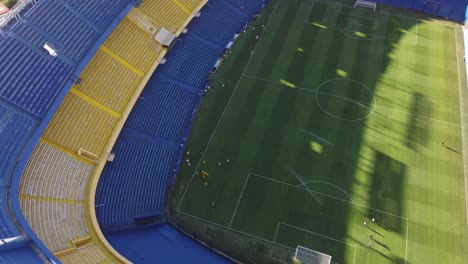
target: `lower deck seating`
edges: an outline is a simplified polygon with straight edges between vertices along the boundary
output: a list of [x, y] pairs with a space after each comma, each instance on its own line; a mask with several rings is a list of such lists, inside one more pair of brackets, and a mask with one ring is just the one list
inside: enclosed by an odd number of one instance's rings
[[112, 163], [108, 163], [100, 178], [98, 189], [96, 193], [96, 204], [101, 205], [96, 208], [96, 212], [100, 225], [103, 230], [110, 226], [117, 226], [133, 224], [136, 217], [146, 216], [149, 214], [160, 215], [164, 207], [166, 186], [168, 178], [171, 173], [171, 165], [177, 149], [174, 143], [159, 141], [151, 136], [140, 132], [129, 129], [124, 129], [121, 134], [113, 150], [115, 154], [115, 159]]
[[261, 1], [243, 0], [224, 0], [228, 2], [240, 9], [251, 16], [255, 14], [260, 10], [263, 8], [266, 3], [266, 1]]
[[167, 62], [159, 67], [158, 68], [158, 72], [160, 72], [186, 84], [199, 88], [203, 87], [207, 81], [209, 72], [211, 71], [217, 60], [221, 55], [224, 49], [220, 46], [216, 46], [211, 42], [206, 41], [191, 32], [183, 35], [174, 45], [167, 57]]
[[[238, 32], [248, 21], [248, 16], [237, 9], [235, 8], [223, 1], [211, 1], [203, 8], [203, 15], [193, 20], [189, 27], [189, 31], [212, 41], [218, 45], [223, 46], [231, 40], [233, 36], [232, 32]], [[251, 2], [257, 2], [256, 0]]]
[[147, 84], [145, 89], [141, 95], [137, 105], [134, 108], [127, 121], [126, 126], [143, 132], [147, 134], [152, 135], [173, 141], [179, 140], [182, 136], [187, 121], [194, 112], [199, 96], [199, 91], [193, 87], [189, 86], [166, 77], [162, 74], [154, 74]]

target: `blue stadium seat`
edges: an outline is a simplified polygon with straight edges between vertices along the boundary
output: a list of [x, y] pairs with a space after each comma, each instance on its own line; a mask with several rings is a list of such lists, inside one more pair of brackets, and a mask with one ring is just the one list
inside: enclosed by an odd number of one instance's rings
[[45, 1], [40, 1], [29, 10], [24, 17], [24, 20], [32, 27], [47, 37], [49, 41], [53, 43], [57, 47], [58, 53], [62, 52], [68, 57], [77, 62], [83, 57], [92, 45], [93, 45], [100, 35], [94, 28], [79, 17], [58, 0], [43, 0]]
[[265, 4], [266, 1], [262, 0], [254, 0], [256, 1], [248, 0], [222, 0], [228, 2], [229, 2], [233, 5], [239, 8], [244, 12], [250, 15], [251, 16], [257, 13], [262, 9]]
[[164, 207], [167, 180], [171, 174], [171, 168], [177, 149], [175, 144], [170, 142], [164, 142], [146, 134], [131, 129], [126, 128], [122, 132], [113, 150], [116, 156], [114, 161], [107, 164], [101, 176], [96, 195], [96, 214], [101, 227], [104, 231], [110, 226], [115, 226], [130, 225], [134, 222], [136, 217], [140, 217], [150, 215], [161, 215]]
[[[248, 22], [248, 16], [235, 7], [227, 4], [227, 3], [221, 0], [214, 1], [209, 1], [202, 11], [202, 15], [191, 22], [189, 28], [189, 32], [194, 33], [223, 47], [225, 47], [233, 37], [233, 35], [241, 30], [244, 25]], [[258, 1], [250, 1], [255, 3]]]
[[22, 152], [27, 142], [34, 131], [34, 129], [37, 125], [38, 121], [33, 118], [26, 115], [20, 114], [1, 105], [0, 106], [0, 193], [0, 238], [4, 238], [16, 235], [11, 228], [7, 228], [10, 225], [8, 205], [5, 201], [7, 200], [9, 178], [14, 168], [15, 164]]
[[140, 97], [139, 101], [134, 108], [127, 121], [126, 126], [143, 132], [152, 135], [174, 141], [179, 140], [182, 136], [183, 131], [188, 120], [196, 107], [199, 97], [199, 93], [197, 89], [171, 79], [161, 74], [155, 74], [149, 81]]
[[11, 37], [0, 37], [0, 47], [2, 47], [2, 52], [0, 52], [0, 60], [2, 63], [2, 68], [0, 68], [0, 96], [10, 101], [24, 109], [31, 112], [40, 117], [43, 117], [59, 91], [64, 85], [66, 81], [70, 78], [72, 67], [56, 57], [52, 57], [38, 51], [34, 50]]
[[35, 252], [31, 247], [27, 246], [23, 247], [21, 247], [13, 249], [2, 251], [0, 251], [0, 263], [17, 264], [23, 264], [28, 263], [26, 264], [44, 263]]
[[198, 88], [204, 87], [207, 81], [208, 75], [223, 51], [222, 47], [203, 39], [192, 33], [189, 33], [184, 35], [179, 39], [166, 57], [167, 61], [166, 63], [158, 67], [158, 71], [175, 79]]
[[130, 3], [135, 2], [134, 0], [117, 1], [113, 0], [88, 1], [78, 0], [62, 0], [67, 4], [81, 16], [81, 18], [86, 20], [90, 23], [94, 25], [101, 30], [101, 31], [109, 26], [109, 25], [121, 11], [124, 7]]

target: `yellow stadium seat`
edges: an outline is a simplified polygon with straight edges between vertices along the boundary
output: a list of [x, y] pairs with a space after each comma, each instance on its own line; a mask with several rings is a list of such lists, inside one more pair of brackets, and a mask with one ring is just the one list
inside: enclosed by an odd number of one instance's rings
[[21, 195], [48, 197], [53, 198], [71, 200], [84, 200], [88, 179], [93, 170], [93, 166], [83, 162], [43, 141], [40, 141], [31, 156], [21, 178], [20, 191]]
[[113, 52], [127, 62], [143, 72], [147, 72], [150, 67], [159, 55], [163, 48], [153, 37], [150, 33], [143, 30], [127, 18], [124, 18], [105, 42], [103, 46], [104, 46]]
[[181, 8], [172, 0], [166, 1], [144, 1], [142, 6], [140, 7], [143, 12], [154, 19], [155, 26], [161, 26], [175, 33], [177, 30], [189, 16], [189, 12], [188, 12]]
[[131, 97], [135, 89], [141, 80], [142, 77], [108, 55], [104, 51], [99, 50], [82, 73], [81, 78], [82, 82], [78, 85], [74, 85], [73, 88], [85, 94], [94, 100], [111, 109], [116, 112], [121, 113], [124, 109]]
[[99, 107], [88, 100], [83, 99], [83, 96], [76, 95], [72, 90], [65, 98], [54, 117], [50, 123], [43, 136], [46, 140], [54, 142], [67, 148], [76, 153], [81, 148], [100, 156], [108, 139], [110, 136], [119, 118], [118, 114], [112, 112], [102, 107]]

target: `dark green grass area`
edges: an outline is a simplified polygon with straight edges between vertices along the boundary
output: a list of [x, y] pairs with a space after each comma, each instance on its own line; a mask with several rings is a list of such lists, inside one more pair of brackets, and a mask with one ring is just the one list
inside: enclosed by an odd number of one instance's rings
[[450, 23], [401, 15], [394, 12], [375, 12], [338, 5], [300, 0], [278, 0], [272, 1], [239, 39], [224, 64], [212, 78], [212, 88], [203, 102], [188, 143], [186, 159], [190, 159], [191, 166], [183, 164], [175, 189], [171, 194], [171, 212], [181, 228], [212, 246], [245, 263], [291, 263], [294, 248], [299, 245], [331, 255], [334, 263], [466, 263], [468, 252], [462, 145], [458, 72], [455, 41], [456, 27]]

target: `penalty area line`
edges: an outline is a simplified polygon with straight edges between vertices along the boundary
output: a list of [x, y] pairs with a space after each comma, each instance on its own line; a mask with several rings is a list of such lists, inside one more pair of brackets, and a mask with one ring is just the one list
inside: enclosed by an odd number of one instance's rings
[[241, 193], [238, 199], [237, 204], [234, 211], [229, 224], [229, 228], [231, 227], [236, 214], [237, 210], [242, 199], [242, 197], [244, 193], [247, 183], [250, 177], [250, 173], [249, 175], [248, 173], [247, 178], [244, 183], [244, 185], [242, 189]]

